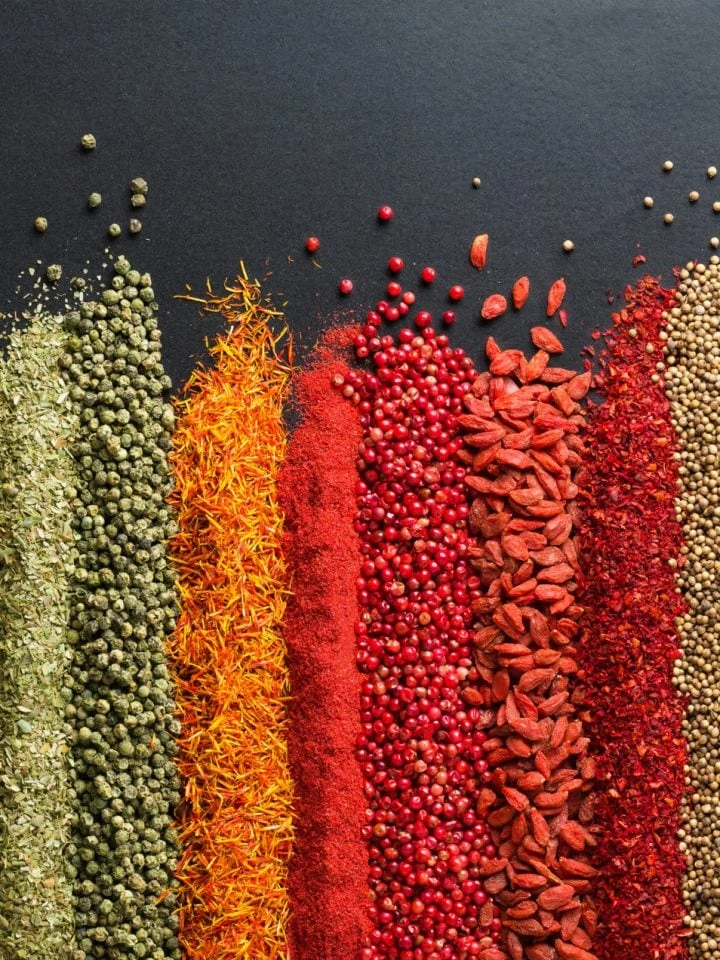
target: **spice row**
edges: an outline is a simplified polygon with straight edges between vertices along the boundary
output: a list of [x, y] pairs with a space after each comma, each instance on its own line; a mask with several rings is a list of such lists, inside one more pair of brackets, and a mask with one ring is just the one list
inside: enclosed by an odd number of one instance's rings
[[682, 809], [681, 848], [687, 859], [687, 869], [682, 880], [687, 922], [692, 932], [688, 947], [693, 960], [706, 960], [720, 951], [720, 879], [717, 854], [720, 839], [719, 750], [718, 695], [720, 691], [720, 638], [717, 619], [720, 599], [717, 519], [720, 514], [720, 479], [718, 473], [718, 366], [720, 358], [720, 257], [711, 256], [708, 264], [690, 263], [679, 272], [677, 289], [664, 307], [665, 361], [661, 361], [673, 422], [678, 437], [676, 523], [682, 523], [685, 539], [679, 558], [678, 583], [686, 602], [676, 615], [682, 655], [676, 660], [674, 681], [688, 705], [682, 727], [687, 743], [686, 768], [688, 785]]
[[208, 960], [283, 956], [288, 917], [287, 866], [293, 835], [292, 784], [289, 776], [286, 708], [289, 694], [285, 647], [280, 631], [288, 587], [286, 564], [281, 552], [282, 521], [277, 496], [277, 476], [286, 441], [282, 410], [290, 374], [277, 336], [273, 336], [267, 321], [273, 313], [258, 288], [243, 272], [221, 297], [209, 294], [201, 301], [206, 312], [219, 314], [230, 329], [211, 346], [212, 367], [196, 369], [176, 405], [178, 420], [172, 454], [175, 488], [170, 498], [177, 511], [179, 531], [171, 543], [182, 610], [168, 648], [175, 678], [180, 731], [178, 767], [184, 788], [178, 826], [182, 854], [176, 875], [180, 883], [180, 941], [184, 957]]
[[580, 599], [586, 609], [578, 657], [584, 680], [584, 696], [597, 767], [596, 798], [597, 847], [592, 860], [598, 872], [593, 885], [599, 918], [595, 950], [601, 960], [611, 960], [627, 952], [640, 960], [687, 958], [680, 883], [686, 866], [676, 837], [685, 787], [686, 746], [682, 728], [686, 696], [678, 696], [672, 683], [673, 664], [678, 654], [678, 632], [674, 620], [688, 608], [675, 586], [674, 571], [683, 551], [683, 533], [675, 513], [678, 472], [675, 458], [678, 445], [657, 364], [662, 362], [664, 315], [673, 295], [648, 276], [625, 293], [625, 306], [613, 315], [613, 324], [605, 339], [598, 380], [602, 401], [589, 409], [585, 434], [586, 449], [578, 479], [582, 552]]
[[[196, 371], [172, 412], [151, 280], [120, 257], [107, 288], [62, 319], [40, 316], [10, 339], [0, 371], [0, 614], [3, 624], [0, 676], [0, 850], [3, 878], [0, 943], [8, 957], [107, 958], [354, 957], [365, 960], [608, 960], [623, 951], [641, 959], [709, 957], [717, 950], [715, 636], [716, 390], [718, 258], [682, 270], [674, 292], [647, 277], [627, 292], [600, 359], [599, 403], [585, 401], [593, 377], [551, 364], [563, 345], [549, 326], [531, 328], [532, 355], [485, 341], [486, 373], [428, 322], [392, 336], [381, 329], [388, 305], [369, 311], [363, 326], [332, 331], [290, 393], [292, 353], [278, 314], [245, 272], [218, 297], [211, 292], [197, 302], [229, 326], [211, 346], [211, 366]], [[300, 424], [288, 443], [284, 414], [290, 401], [300, 409]], [[565, 282], [552, 293], [546, 314], [559, 313]], [[42, 405], [27, 384], [43, 385]]]

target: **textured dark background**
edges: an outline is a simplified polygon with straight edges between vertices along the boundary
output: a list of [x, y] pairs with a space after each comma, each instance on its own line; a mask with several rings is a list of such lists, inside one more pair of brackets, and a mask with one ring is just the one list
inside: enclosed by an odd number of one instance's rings
[[[538, 294], [518, 319], [507, 317], [492, 326], [502, 344], [528, 346], [526, 327], [541, 318], [544, 289], [560, 273], [569, 281], [568, 359], [575, 363], [591, 329], [609, 318], [606, 290], [618, 290], [639, 274], [630, 261], [641, 248], [649, 271], [670, 279], [672, 265], [708, 254], [708, 238], [720, 230], [710, 202], [720, 198], [720, 177], [708, 183], [705, 168], [720, 161], [718, 96], [720, 6], [716, 0], [507, 0], [412, 0], [306, 3], [283, 0], [129, 0], [120, 4], [89, 0], [4, 0], [0, 44], [0, 191], [0, 310], [17, 309], [29, 284], [16, 278], [34, 260], [62, 262], [68, 276], [88, 258], [100, 265], [108, 223], [130, 217], [127, 184], [137, 174], [151, 183], [142, 235], [112, 244], [153, 275], [161, 303], [168, 367], [178, 385], [201, 354], [214, 321], [198, 318], [195, 306], [171, 301], [174, 293], [234, 274], [240, 257], [255, 276], [272, 270], [267, 289], [287, 302], [286, 313], [303, 353], [339, 306], [364, 307], [382, 295], [387, 255], [404, 255], [408, 282], [426, 262], [436, 265], [440, 279], [421, 304], [440, 310], [449, 284], [460, 281], [468, 290], [452, 337], [477, 355], [482, 341], [477, 311], [482, 298], [528, 272]], [[480, 275], [466, 263], [470, 238], [486, 230], [492, 237], [488, 268]], [[308, 233], [322, 238], [318, 271], [301, 249]], [[354, 279], [356, 292], [341, 304], [335, 285], [344, 274]], [[379, 227], [374, 210], [384, 201], [395, 207], [395, 220]], [[83, 155], [77, 143], [85, 131], [96, 133], [98, 150]], [[106, 200], [96, 213], [86, 211], [86, 196], [97, 188]], [[52, 222], [45, 236], [35, 234], [31, 222], [41, 212]], [[662, 213], [669, 209], [677, 216], [672, 227], [662, 226]], [[577, 244], [571, 257], [560, 250], [566, 236]], [[659, 171], [666, 157], [676, 164], [670, 176]], [[655, 209], [643, 210], [643, 195], [655, 196]], [[702, 195], [694, 207], [686, 199], [693, 187]]]

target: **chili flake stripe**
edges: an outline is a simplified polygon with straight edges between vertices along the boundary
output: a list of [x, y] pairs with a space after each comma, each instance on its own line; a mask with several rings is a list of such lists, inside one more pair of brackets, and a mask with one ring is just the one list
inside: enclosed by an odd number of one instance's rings
[[679, 833], [688, 868], [684, 881], [685, 917], [693, 933], [688, 945], [691, 958], [702, 960], [720, 955], [720, 880], [717, 855], [720, 844], [720, 808], [718, 746], [720, 727], [717, 704], [720, 684], [718, 609], [720, 604], [718, 504], [720, 500], [720, 478], [718, 474], [718, 433], [720, 425], [718, 371], [720, 352], [718, 317], [720, 310], [720, 258], [712, 255], [707, 266], [701, 263], [690, 264], [679, 272], [679, 284], [664, 316], [667, 325], [665, 386], [678, 439], [676, 518], [682, 522], [686, 541], [677, 579], [687, 602], [677, 621], [683, 657], [676, 662], [675, 683], [688, 702], [683, 728], [688, 740], [687, 791], [683, 808], [683, 826]]
[[179, 765], [185, 795], [178, 826], [184, 851], [177, 873], [182, 885], [180, 938], [187, 960], [283, 960], [288, 956], [286, 938], [288, 915], [287, 871], [293, 833], [291, 780], [288, 767], [287, 734], [288, 677], [285, 648], [280, 629], [287, 597], [287, 569], [281, 552], [282, 516], [276, 493], [277, 472], [285, 454], [286, 434], [282, 413], [289, 380], [290, 347], [285, 330], [275, 336], [268, 321], [280, 315], [267, 304], [258, 282], [249, 279], [243, 266], [241, 276], [218, 297], [209, 289], [201, 303], [205, 312], [220, 314], [232, 327], [209, 349], [215, 367], [195, 370], [177, 407], [179, 418], [172, 458], [176, 482], [175, 501], [180, 531], [174, 542], [182, 608], [171, 646], [182, 726]]
[[613, 315], [613, 330], [607, 335], [598, 384], [603, 402], [590, 411], [585, 437], [586, 451], [580, 485], [583, 586], [578, 598], [587, 610], [579, 660], [584, 677], [589, 729], [595, 749], [598, 841], [594, 864], [599, 869], [595, 889], [599, 920], [594, 950], [602, 960], [631, 957], [635, 960], [680, 960], [687, 957], [680, 886], [685, 864], [676, 840], [683, 794], [686, 750], [682, 735], [683, 702], [672, 687], [672, 665], [679, 644], [674, 619], [685, 607], [674, 586], [673, 567], [682, 545], [682, 531], [675, 515], [674, 498], [678, 476], [674, 455], [676, 441], [656, 364], [661, 358], [663, 314], [673, 295], [648, 276], [626, 293], [627, 307]]

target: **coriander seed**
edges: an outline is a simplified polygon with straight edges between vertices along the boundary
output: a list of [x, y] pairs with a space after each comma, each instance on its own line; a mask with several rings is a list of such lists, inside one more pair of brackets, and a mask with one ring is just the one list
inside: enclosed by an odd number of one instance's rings
[[472, 184], [473, 188], [477, 189], [480, 187], [481, 183], [481, 178], [479, 177], [474, 177], [472, 181]]
[[88, 206], [90, 209], [94, 209], [100, 206], [102, 202], [102, 195], [98, 192], [92, 192], [88, 198]]
[[643, 200], [643, 205], [646, 206], [644, 207], [649, 209], [653, 207], [654, 201], [652, 197], [650, 196], [645, 196]]
[[709, 166], [707, 169], [707, 175], [709, 179], [710, 179], [714, 178], [717, 174], [717, 168], [714, 166]]
[[81, 139], [81, 145], [84, 150], [89, 151], [95, 149], [96, 145], [96, 138], [92, 133], [88, 133], [83, 135]]
[[564, 252], [569, 253], [574, 250], [574, 244], [572, 240], [566, 239], [562, 245]]
[[709, 242], [711, 247], [714, 248], [718, 248], [720, 245], [720, 238], [716, 237], [712, 236], [714, 237], [711, 237]]
[[672, 171], [673, 167], [673, 162], [669, 160], [665, 160], [662, 166], [662, 170], [665, 172], [668, 172]]
[[674, 219], [674, 215], [672, 213], [668, 212], [664, 214], [663, 219], [664, 223], [669, 225], [673, 223]]
[[698, 191], [694, 190], [689, 193], [688, 198], [689, 202], [694, 203], [698, 201], [700, 196]]
[[108, 229], [108, 233], [111, 238], [116, 238], [120, 236], [122, 232], [122, 230], [119, 224], [114, 222], [109, 225]]

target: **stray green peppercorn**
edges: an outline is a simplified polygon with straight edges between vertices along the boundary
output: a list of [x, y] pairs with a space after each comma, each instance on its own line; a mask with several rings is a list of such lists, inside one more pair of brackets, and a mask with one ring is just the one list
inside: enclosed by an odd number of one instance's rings
[[108, 233], [111, 238], [116, 238], [120, 236], [122, 232], [120, 225], [116, 223], [111, 223], [108, 228]]
[[96, 139], [94, 135], [90, 133], [86, 133], [81, 139], [81, 145], [85, 150], [89, 151], [95, 149], [96, 145]]
[[38, 216], [34, 222], [34, 226], [37, 231], [42, 233], [46, 231], [48, 227], [48, 220], [42, 216]]
[[131, 196], [131, 205], [135, 208], [140, 208], [144, 207], [146, 203], [146, 199], [145, 195], [140, 193], [136, 193]]
[[128, 225], [129, 233], [133, 235], [138, 234], [142, 229], [142, 223], [137, 219], [131, 218]]
[[88, 198], [88, 204], [89, 208], [94, 209], [100, 206], [102, 202], [102, 195], [98, 192], [92, 192]]
[[77, 276], [72, 278], [70, 282], [72, 287], [77, 290], [81, 290], [85, 289], [87, 283], [85, 279], [81, 277]]
[[45, 274], [47, 281], [53, 283], [59, 281], [62, 276], [62, 266], [59, 264], [52, 264], [48, 266]]
[[135, 177], [130, 184], [130, 189], [132, 194], [147, 194], [148, 190], [148, 185], [146, 180], [141, 177]]

